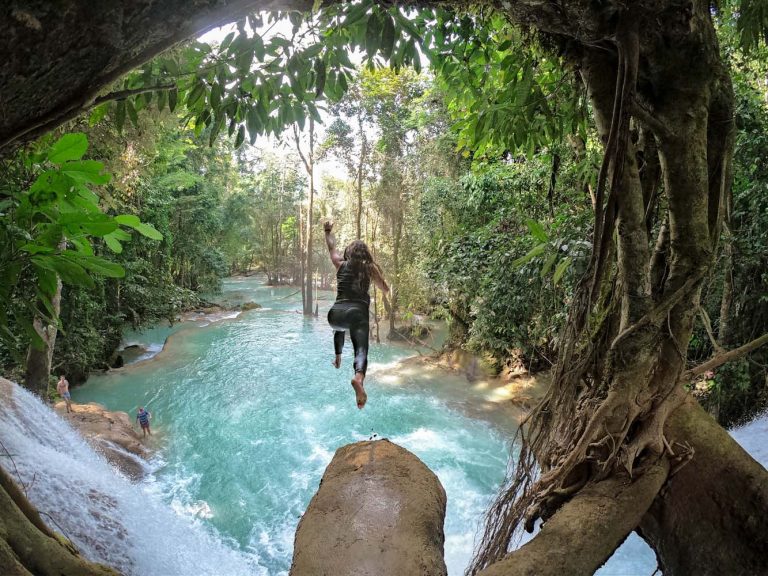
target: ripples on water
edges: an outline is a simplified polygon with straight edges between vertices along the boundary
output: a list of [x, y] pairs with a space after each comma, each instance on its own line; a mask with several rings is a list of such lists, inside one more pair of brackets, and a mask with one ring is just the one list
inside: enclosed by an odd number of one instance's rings
[[97, 401], [112, 409], [134, 413], [138, 405], [146, 405], [153, 414], [153, 441], [161, 447], [154, 474], [144, 488], [170, 505], [179, 515], [195, 518], [235, 544], [236, 549], [255, 555], [271, 575], [286, 571], [290, 565], [295, 527], [337, 447], [372, 436], [388, 437], [413, 451], [440, 477], [448, 493], [449, 505], [446, 526], [446, 557], [452, 573], [460, 574], [468, 561], [477, 524], [504, 472], [508, 450], [503, 434], [488, 423], [466, 417], [410, 377], [387, 377], [387, 384], [377, 383], [377, 372], [414, 352], [402, 346], [373, 345], [370, 353], [369, 402], [364, 411], [357, 411], [351, 386], [351, 344], [348, 340], [342, 370], [335, 370], [330, 363], [333, 356], [331, 333], [324, 318], [329, 302], [321, 302], [321, 318], [311, 319], [295, 313], [299, 296], [286, 297], [296, 290], [266, 288], [247, 281], [227, 285], [229, 299], [260, 302], [265, 308], [202, 328], [192, 324], [129, 338], [144, 345], [175, 331], [163, 353], [152, 361], [91, 378], [87, 385], [73, 392], [77, 402]]
[[[372, 345], [368, 383], [369, 401], [363, 412], [356, 409], [351, 385], [351, 342], [347, 342], [342, 370], [330, 366], [333, 352], [331, 333], [324, 319], [331, 295], [323, 292], [319, 320], [296, 314], [299, 298], [294, 289], [267, 288], [250, 279], [225, 283], [225, 297], [240, 302], [255, 300], [266, 308], [206, 326], [192, 322], [129, 336], [131, 341], [152, 345], [174, 332], [166, 349], [156, 358], [130, 368], [92, 377], [86, 386], [73, 390], [75, 402], [98, 401], [112, 410], [134, 411], [143, 404], [153, 413], [153, 443], [159, 448], [152, 475], [139, 486], [148, 504], [125, 497], [145, 515], [153, 518], [149, 539], [159, 539], [140, 553], [147, 563], [130, 572], [147, 576], [173, 574], [235, 574], [244, 571], [284, 574], [290, 567], [294, 530], [334, 452], [339, 446], [376, 435], [392, 439], [415, 453], [438, 475], [448, 494], [445, 553], [450, 574], [459, 576], [468, 563], [477, 527], [504, 474], [509, 448], [505, 440], [509, 435], [486, 422], [470, 418], [457, 408], [473, 392], [468, 388], [458, 397], [434, 379], [427, 381], [411, 371], [383, 375], [383, 369], [413, 352], [394, 345]], [[606, 575], [652, 573], [655, 563], [652, 552], [634, 536], [599, 574]], [[215, 570], [202, 560], [194, 571], [188, 571], [189, 560], [206, 554], [210, 545], [230, 567]], [[178, 535], [177, 523], [168, 521], [169, 514], [194, 525], [189, 539]], [[172, 569], [167, 548], [176, 546], [187, 561]], [[162, 523], [170, 523], [174, 530], [162, 537]], [[157, 554], [163, 562], [161, 570], [148, 557]]]

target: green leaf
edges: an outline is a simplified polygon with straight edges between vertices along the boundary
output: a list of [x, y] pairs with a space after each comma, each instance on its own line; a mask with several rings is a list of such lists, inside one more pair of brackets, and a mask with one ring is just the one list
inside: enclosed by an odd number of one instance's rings
[[155, 227], [150, 224], [145, 223], [141, 223], [133, 228], [142, 235], [148, 238], [155, 240], [162, 240], [163, 236]]
[[366, 28], [365, 45], [366, 52], [369, 58], [373, 57], [380, 45], [381, 31], [381, 24], [378, 13], [374, 12], [369, 16]]
[[209, 103], [214, 109], [218, 109], [221, 103], [221, 99], [223, 92], [221, 84], [215, 82], [212, 87], [209, 96]]
[[222, 50], [226, 50], [232, 42], [233, 38], [234, 40], [235, 33], [236, 32], [232, 31], [223, 39], [220, 45], [220, 49]]
[[314, 67], [316, 76], [315, 83], [316, 88], [315, 91], [315, 95], [318, 99], [323, 93], [326, 80], [326, 66], [324, 61], [320, 59], [315, 61]]
[[87, 150], [88, 146], [88, 141], [86, 135], [82, 133], [73, 133], [62, 136], [48, 151], [48, 160], [54, 163], [59, 163], [71, 160], [80, 160]]
[[247, 110], [246, 116], [246, 125], [250, 138], [250, 143], [253, 144], [260, 131], [261, 123], [260, 125], [260, 120], [256, 107], [252, 107]]
[[119, 100], [115, 106], [115, 122], [118, 132], [122, 132], [124, 126], [126, 115], [126, 108], [124, 100]]
[[393, 20], [389, 14], [384, 14], [383, 23], [381, 34], [381, 45], [380, 50], [388, 61], [391, 57], [393, 52], [395, 40], [395, 28]]
[[133, 101], [127, 98], [125, 102], [126, 106], [126, 110], [129, 117], [134, 127], [138, 128], [138, 116], [136, 108]]
[[108, 103], [105, 102], [95, 107], [90, 114], [88, 122], [91, 127], [99, 123], [105, 116], [108, 110]]
[[540, 277], [543, 279], [549, 272], [557, 259], [558, 255], [557, 253], [552, 253], [554, 254], [549, 255], [545, 262], [545, 263], [540, 272]]
[[553, 275], [553, 284], [556, 286], [568, 268], [571, 262], [571, 257], [564, 257], [558, 264]]
[[235, 145], [234, 145], [236, 149], [241, 147], [240, 146], [243, 144], [245, 136], [245, 126], [241, 125], [240, 125], [238, 129], [237, 135], [235, 141]]
[[168, 74], [174, 77], [179, 76], [179, 69], [178, 65], [174, 59], [168, 59], [163, 62], [164, 67]]
[[87, 273], [83, 267], [63, 257], [51, 256], [36, 256], [31, 259], [34, 265], [56, 272], [60, 277], [62, 281], [69, 284], [90, 287], [94, 286], [93, 280]]
[[535, 220], [531, 219], [527, 219], [526, 224], [530, 231], [533, 237], [540, 242], [548, 242], [549, 238], [541, 224]]
[[190, 92], [188, 93], [186, 103], [188, 107], [192, 107], [202, 97], [205, 92], [205, 86], [203, 82], [198, 82]]
[[209, 140], [209, 146], [212, 147], [223, 125], [225, 117], [221, 111], [217, 114], [210, 133]]
[[118, 264], [97, 256], [88, 256], [75, 253], [69, 253], [65, 256], [73, 263], [80, 266], [85, 269], [102, 276], [114, 278], [120, 278], [125, 276], [125, 271], [123, 267]]
[[78, 161], [71, 161], [64, 163], [61, 167], [61, 172], [79, 183], [90, 183], [98, 185], [102, 185], [108, 183], [111, 179], [111, 175], [102, 173], [104, 169], [104, 165], [100, 162], [93, 160], [80, 160]]
[[360, 21], [366, 14], [370, 6], [368, 2], [364, 2], [355, 5], [351, 5], [347, 11], [345, 19], [343, 22], [343, 28], [349, 29], [354, 24]]
[[122, 253], [123, 249], [122, 245], [119, 240], [115, 236], [114, 232], [104, 236], [103, 238], [106, 244], [110, 249], [112, 251], [117, 254]]
[[252, 39], [252, 43], [253, 51], [255, 55], [259, 62], [263, 62], [265, 55], [265, 49], [263, 40], [260, 35], [257, 34], [256, 33]]
[[166, 90], [158, 90], [157, 93], [157, 102], [156, 107], [158, 111], [162, 112], [166, 106], [168, 97], [168, 94]]
[[114, 217], [115, 222], [121, 225], [130, 226], [128, 227], [134, 228], [141, 223], [140, 217], [133, 215], [124, 214], [122, 215], [118, 215]]
[[513, 261], [512, 264], [513, 267], [519, 267], [527, 263], [532, 260], [536, 257], [544, 253], [545, 249], [547, 248], [547, 244], [543, 243], [538, 244], [525, 255]]
[[51, 253], [55, 252], [55, 248], [50, 246], [28, 243], [20, 247], [19, 249], [32, 255], [42, 253]]
[[178, 96], [178, 89], [174, 88], [168, 91], [168, 103], [169, 111], [172, 112], [175, 110], [177, 104]]
[[40, 267], [36, 267], [36, 273], [38, 280], [38, 288], [44, 293], [52, 297], [58, 288], [58, 280], [57, 275], [53, 271]]

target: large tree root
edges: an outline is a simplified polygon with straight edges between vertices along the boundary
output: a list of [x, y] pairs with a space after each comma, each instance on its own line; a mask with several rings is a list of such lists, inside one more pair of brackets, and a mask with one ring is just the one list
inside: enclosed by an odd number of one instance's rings
[[480, 572], [480, 576], [562, 576], [591, 574], [607, 561], [615, 550], [636, 527], [650, 506], [668, 476], [669, 466], [665, 459], [649, 467], [641, 477], [633, 481], [627, 476], [613, 476], [604, 481], [589, 485], [583, 489], [544, 524], [539, 534], [532, 540], [500, 561]]
[[639, 531], [657, 553], [665, 576], [682, 576], [694, 574], [701, 576], [736, 574], [747, 576], [768, 574], [768, 471], [743, 450], [690, 396], [668, 419], [665, 430], [670, 442], [689, 443], [695, 452], [691, 461], [672, 476], [643, 519]]
[[117, 572], [107, 567], [89, 562], [77, 554], [72, 547], [66, 545], [45, 526], [38, 513], [4, 469], [0, 466], [0, 574], [11, 576], [107, 576], [119, 576]]

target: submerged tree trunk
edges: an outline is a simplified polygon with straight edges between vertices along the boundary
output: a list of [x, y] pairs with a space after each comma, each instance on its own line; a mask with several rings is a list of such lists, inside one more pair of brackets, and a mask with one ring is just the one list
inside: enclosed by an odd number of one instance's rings
[[307, 154], [305, 155], [302, 149], [298, 133], [294, 126], [294, 132], [296, 147], [309, 178], [309, 199], [307, 211], [306, 226], [306, 243], [304, 247], [305, 254], [304, 259], [304, 281], [302, 290], [303, 302], [303, 313], [306, 315], [313, 315], [313, 278], [312, 257], [313, 221], [314, 199], [314, 164], [315, 160], [314, 153], [314, 121], [311, 117], [309, 120], [309, 142]]

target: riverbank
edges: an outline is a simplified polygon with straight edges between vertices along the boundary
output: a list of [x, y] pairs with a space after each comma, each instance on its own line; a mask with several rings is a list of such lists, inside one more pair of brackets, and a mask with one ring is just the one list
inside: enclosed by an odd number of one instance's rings
[[472, 362], [457, 362], [450, 356], [441, 354], [428, 356], [415, 356], [404, 359], [392, 366], [374, 372], [376, 383], [391, 386], [401, 386], [434, 392], [450, 407], [458, 410], [470, 418], [491, 423], [511, 437], [527, 414], [543, 397], [550, 384], [550, 373], [544, 372], [533, 375], [526, 373], [492, 375], [488, 372], [481, 372], [472, 367]]
[[67, 412], [64, 401], [55, 402], [54, 410], [59, 416], [70, 424], [96, 451], [104, 456], [108, 462], [132, 481], [138, 481], [144, 478], [147, 472], [148, 460], [153, 452], [143, 442], [142, 436], [134, 429], [130, 416], [125, 412], [108, 410], [96, 403], [79, 404], [71, 403], [71, 412]]

